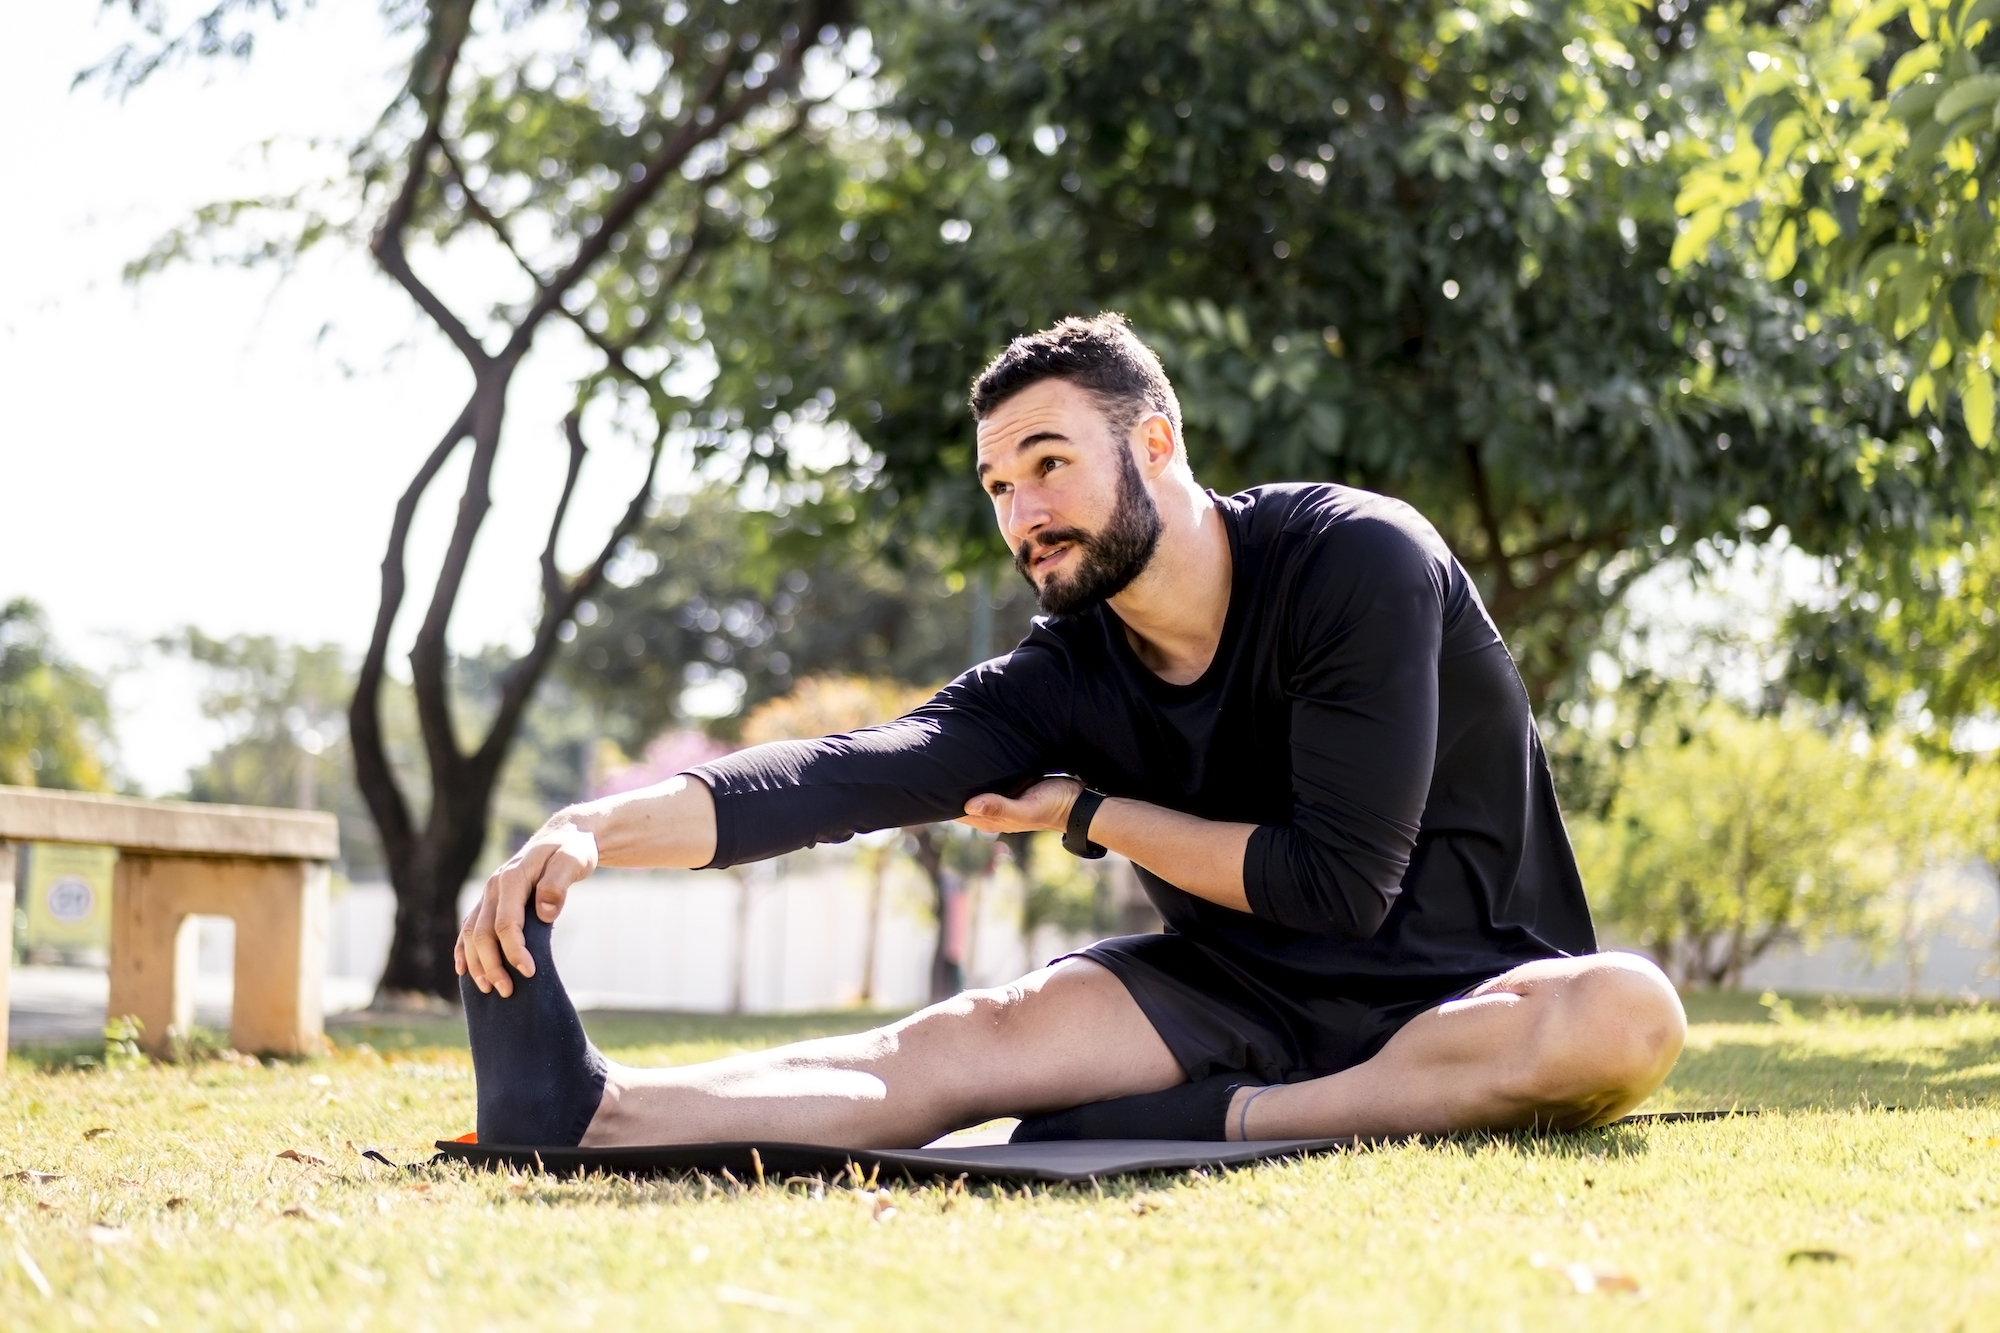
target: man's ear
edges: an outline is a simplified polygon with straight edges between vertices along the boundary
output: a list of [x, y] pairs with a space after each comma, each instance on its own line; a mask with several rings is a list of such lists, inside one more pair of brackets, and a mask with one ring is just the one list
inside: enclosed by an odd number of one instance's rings
[[1135, 443], [1140, 451], [1142, 473], [1150, 479], [1157, 478], [1171, 466], [1177, 454], [1177, 445], [1171, 423], [1163, 413], [1153, 412], [1143, 417], [1135, 427]]

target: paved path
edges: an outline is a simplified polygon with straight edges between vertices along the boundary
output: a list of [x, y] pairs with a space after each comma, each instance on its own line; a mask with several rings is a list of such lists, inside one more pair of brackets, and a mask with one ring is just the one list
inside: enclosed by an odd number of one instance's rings
[[[103, 969], [16, 965], [12, 970], [9, 991], [9, 1047], [84, 1040], [100, 1036], [107, 1018], [108, 976]], [[198, 974], [195, 985], [196, 1022], [199, 1026], [220, 1031], [227, 1029], [233, 985], [229, 975]], [[366, 1007], [372, 995], [372, 984], [357, 978], [330, 977], [325, 980], [324, 1001], [328, 1015]]]

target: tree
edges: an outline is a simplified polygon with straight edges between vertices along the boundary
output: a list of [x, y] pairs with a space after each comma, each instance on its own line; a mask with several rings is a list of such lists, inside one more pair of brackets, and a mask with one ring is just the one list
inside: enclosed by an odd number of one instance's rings
[[1900, 528], [1964, 500], [1960, 475], [1982, 469], [1948, 438], [1928, 439], [1875, 371], [1880, 337], [1733, 261], [1669, 267], [1680, 173], [1723, 110], [1698, 20], [1674, 8], [1647, 15], [1590, 0], [1522, 6], [1107, 0], [1085, 6], [973, 0], [869, 10], [883, 65], [881, 106], [815, 121], [774, 160], [768, 183], [731, 185], [741, 211], [759, 222], [702, 271], [696, 292], [720, 363], [714, 395], [762, 454], [798, 413], [828, 400], [871, 449], [882, 510], [907, 530], [949, 531], [997, 556], [970, 470], [971, 424], [961, 388], [1007, 335], [1074, 311], [1122, 307], [1161, 351], [1183, 395], [1196, 470], [1219, 486], [1326, 476], [1402, 494], [1434, 519], [1475, 575], [1539, 702], [1559, 691], [1608, 607], [1648, 566], [1711, 533], [1765, 537], [1782, 525], [1809, 550], [1844, 550], [1856, 529]]
[[[620, 542], [641, 523], [673, 417], [687, 348], [699, 340], [699, 314], [679, 304], [680, 286], [709, 250], [709, 195], [799, 129], [806, 109], [797, 94], [809, 52], [839, 50], [844, 0], [643, 0], [592, 6], [479, 5], [473, 0], [434, 0], [420, 6], [386, 6], [388, 20], [418, 33], [405, 81], [372, 130], [351, 146], [348, 177], [314, 193], [213, 206], [160, 242], [140, 272], [203, 251], [221, 236], [238, 237], [232, 259], [286, 259], [331, 237], [359, 240], [463, 358], [472, 382], [466, 401], [398, 501], [382, 568], [380, 610], [358, 672], [349, 725], [358, 782], [379, 832], [399, 908], [383, 988], [454, 995], [455, 900], [483, 848], [494, 790], [527, 708], [558, 647], [558, 632], [598, 583]], [[497, 677], [497, 702], [476, 742], [463, 743], [453, 708], [448, 623], [485, 517], [511, 384], [532, 348], [566, 320], [596, 357], [561, 426], [569, 457], [541, 561], [542, 608], [530, 647]], [[423, 744], [429, 799], [420, 817], [391, 763], [381, 719], [392, 631], [408, 592], [404, 550], [417, 506], [449, 459], [463, 448], [470, 454], [451, 536], [409, 657]], [[558, 568], [555, 552], [586, 452], [585, 422], [626, 410], [651, 457], [646, 477], [595, 558], [572, 576]], [[184, 33], [167, 37], [152, 6], [127, 0], [155, 36], [114, 54], [97, 72], [128, 89], [180, 55], [248, 54], [262, 0], [220, 0]], [[483, 316], [454, 303], [418, 271], [437, 252], [497, 254], [520, 272], [512, 289], [488, 292]], [[242, 225], [256, 219], [267, 229], [245, 242]]]
[[1827, 734], [1802, 717], [1750, 717], [1726, 705], [1714, 704], [1657, 728], [1656, 738], [1621, 763], [1617, 792], [1604, 818], [1572, 820], [1580, 862], [1605, 925], [1636, 940], [1687, 985], [1737, 986], [1746, 968], [1778, 943], [1840, 933], [1872, 941], [1891, 923], [1884, 895], [1968, 848], [1955, 807], [1956, 775], [1947, 767], [1900, 762], [1889, 744], [1858, 754], [1851, 734]]
[[105, 687], [95, 676], [67, 659], [53, 640], [39, 605], [20, 597], [0, 606], [0, 784], [98, 791], [110, 790], [107, 757], [111, 741], [111, 717]]

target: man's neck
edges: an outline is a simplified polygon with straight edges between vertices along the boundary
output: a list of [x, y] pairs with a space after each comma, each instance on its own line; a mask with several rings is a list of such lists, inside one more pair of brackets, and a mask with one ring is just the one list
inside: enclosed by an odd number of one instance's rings
[[1204, 674], [1218, 648], [1228, 610], [1233, 580], [1233, 559], [1223, 519], [1212, 499], [1188, 477], [1155, 496], [1163, 519], [1160, 540], [1144, 572], [1108, 604], [1124, 625], [1130, 644], [1144, 665], [1170, 684], [1190, 684]]

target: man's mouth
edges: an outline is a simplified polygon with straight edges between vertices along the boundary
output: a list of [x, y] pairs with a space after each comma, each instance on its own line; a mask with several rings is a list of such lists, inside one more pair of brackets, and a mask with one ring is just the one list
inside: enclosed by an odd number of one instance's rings
[[1033, 559], [1031, 567], [1038, 572], [1045, 572], [1055, 567], [1072, 549], [1070, 545], [1065, 543], [1040, 552]]

